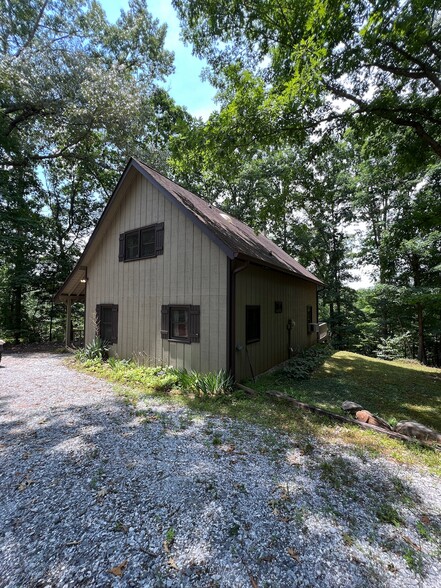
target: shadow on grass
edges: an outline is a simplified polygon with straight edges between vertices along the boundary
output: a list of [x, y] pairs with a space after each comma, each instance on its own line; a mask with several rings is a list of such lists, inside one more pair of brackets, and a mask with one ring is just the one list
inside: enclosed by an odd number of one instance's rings
[[256, 387], [261, 390], [271, 388], [283, 391], [302, 401], [339, 413], [341, 404], [345, 400], [353, 400], [372, 412], [387, 419], [404, 420], [415, 420], [439, 431], [441, 430], [441, 378], [441, 370], [426, 368], [420, 365], [388, 362], [345, 352], [335, 352], [313, 375], [311, 379], [304, 381], [294, 381], [284, 376], [283, 372], [276, 372], [258, 379]]

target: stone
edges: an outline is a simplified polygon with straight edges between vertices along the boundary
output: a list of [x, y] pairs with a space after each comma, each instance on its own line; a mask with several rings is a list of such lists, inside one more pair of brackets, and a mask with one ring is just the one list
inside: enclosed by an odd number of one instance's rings
[[417, 422], [411, 421], [400, 421], [395, 427], [395, 432], [411, 437], [414, 437], [420, 440], [432, 441], [436, 441], [437, 443], [441, 443], [441, 434]]
[[341, 406], [342, 410], [343, 410], [347, 412], [354, 413], [360, 410], [364, 410], [362, 406], [354, 402], [350, 401], [344, 401]]
[[377, 426], [378, 427], [386, 429], [390, 431], [392, 430], [391, 426], [383, 419], [381, 417], [375, 416], [370, 412], [366, 410], [360, 410], [355, 413], [355, 418], [361, 422]]

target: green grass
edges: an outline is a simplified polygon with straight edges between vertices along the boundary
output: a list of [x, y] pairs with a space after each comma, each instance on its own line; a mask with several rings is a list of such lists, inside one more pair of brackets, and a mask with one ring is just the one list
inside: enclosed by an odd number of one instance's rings
[[282, 372], [275, 372], [258, 378], [256, 383], [249, 383], [251, 387], [262, 391], [271, 389], [282, 391], [301, 401], [341, 414], [341, 403], [345, 400], [352, 400], [362, 405], [366, 409], [390, 421], [411, 420], [416, 421], [441, 432], [441, 370], [424, 366], [417, 363], [400, 361], [388, 361], [362, 356], [354, 353], [339, 351], [330, 356], [308, 381], [296, 381], [284, 376]]
[[[202, 398], [185, 393], [173, 386], [168, 369], [155, 368], [147, 372], [129, 364], [125, 367], [119, 364], [115, 370], [105, 363], [93, 362], [89, 365], [71, 359], [70, 365], [76, 369], [102, 377], [117, 384], [116, 392], [127, 404], [136, 408], [138, 401], [144, 398], [158, 398], [167, 403], [185, 406], [202, 415], [210, 414], [238, 419], [272, 428], [276, 437], [279, 430], [294, 436], [299, 446], [306, 453], [312, 448], [310, 441], [313, 436], [323, 444], [350, 445], [354, 452], [367, 458], [381, 456], [409, 465], [426, 465], [432, 472], [441, 476], [441, 457], [439, 452], [413, 444], [405, 443], [380, 434], [350, 425], [345, 425], [301, 410], [293, 409], [291, 404], [260, 394], [250, 396], [239, 389], [228, 396]], [[369, 359], [355, 354], [338, 352], [331, 357], [313, 375], [311, 380], [290, 382], [289, 392], [298, 399], [337, 411], [342, 400], [352, 399], [387, 418], [392, 415], [401, 418], [400, 412], [409, 401], [411, 383], [414, 377], [418, 384], [418, 390], [412, 402], [423, 408], [417, 413], [432, 415], [438, 406], [441, 381], [433, 379], [429, 376], [441, 377], [441, 371], [408, 364], [402, 364]], [[276, 389], [288, 391], [286, 387], [276, 384], [277, 372], [260, 378], [250, 386], [261, 390]], [[403, 390], [403, 401], [394, 403], [391, 394], [386, 385]], [[432, 426], [437, 422], [436, 416], [430, 422], [407, 412], [405, 418], [414, 418]], [[369, 397], [375, 399], [375, 404], [365, 401]], [[384, 412], [384, 406], [390, 406], [389, 414]], [[378, 379], [381, 373], [385, 376], [382, 382]], [[394, 371], [401, 373], [399, 380]], [[367, 372], [359, 374], [360, 369]]]

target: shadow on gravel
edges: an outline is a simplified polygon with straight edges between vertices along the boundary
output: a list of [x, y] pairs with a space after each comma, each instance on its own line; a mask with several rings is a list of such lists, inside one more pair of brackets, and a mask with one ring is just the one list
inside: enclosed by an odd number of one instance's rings
[[[95, 404], [37, 407], [27, 420], [16, 414], [10, 423], [1, 423], [0, 430], [0, 520], [0, 538], [2, 546], [2, 581], [11, 586], [89, 586], [216, 587], [356, 586], [363, 587], [387, 585], [387, 576], [408, 586], [416, 575], [424, 579], [440, 522], [424, 503], [424, 495], [401, 478], [399, 468], [372, 461], [365, 455], [319, 444], [313, 437], [293, 437], [220, 417], [201, 416], [154, 402], [138, 413], [116, 399], [105, 406]], [[6, 408], [15, 398], [5, 396], [0, 398]], [[428, 579], [427, 586], [436, 586], [436, 579]]]

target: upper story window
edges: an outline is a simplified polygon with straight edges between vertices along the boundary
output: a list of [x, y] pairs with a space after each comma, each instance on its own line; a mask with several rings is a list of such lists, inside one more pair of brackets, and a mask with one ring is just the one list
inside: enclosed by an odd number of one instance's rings
[[119, 261], [128, 261], [153, 257], [163, 254], [164, 236], [164, 223], [158, 223], [127, 232], [120, 235], [119, 248]]

